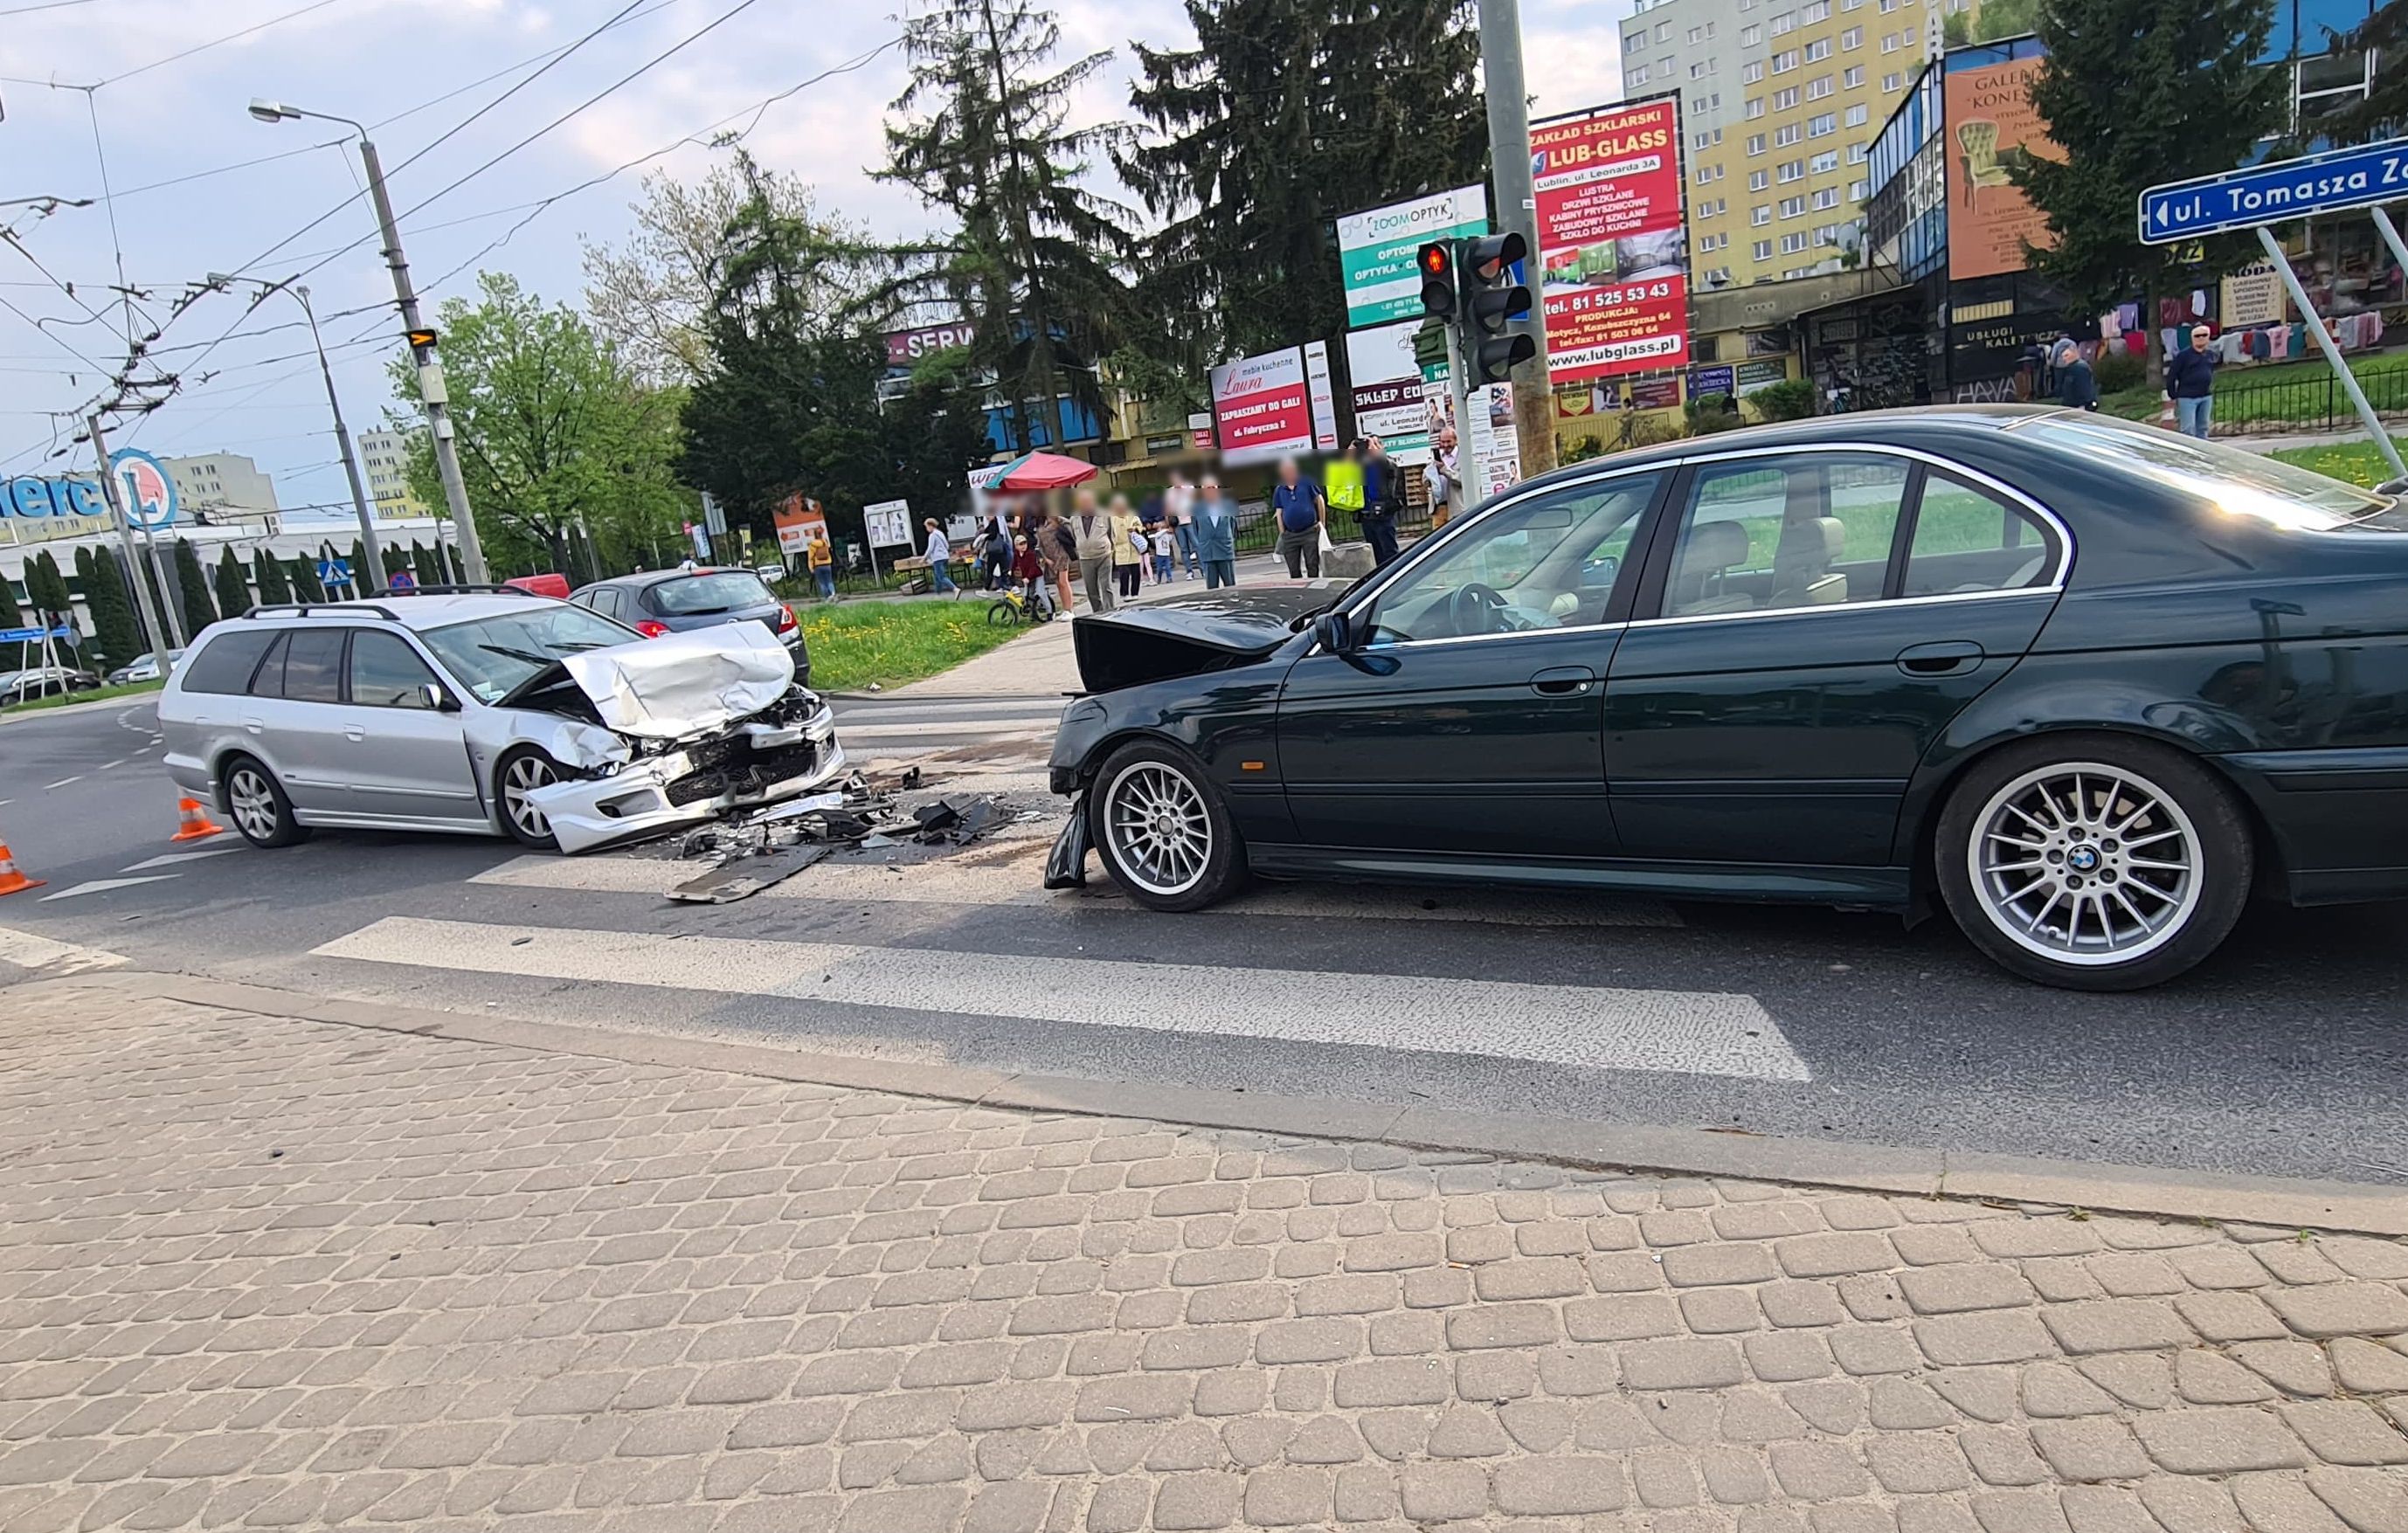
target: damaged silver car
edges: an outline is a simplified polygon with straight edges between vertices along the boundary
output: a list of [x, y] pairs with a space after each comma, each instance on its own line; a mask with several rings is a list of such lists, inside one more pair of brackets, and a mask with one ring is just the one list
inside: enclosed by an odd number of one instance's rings
[[216, 805], [248, 841], [265, 848], [293, 844], [317, 826], [507, 834], [530, 846], [575, 852], [689, 827], [732, 810], [794, 798], [842, 777], [846, 764], [826, 703], [795, 681], [792, 656], [767, 630], [738, 624], [650, 638], [581, 607], [500, 588], [263, 608], [208, 628], [164, 691], [159, 709], [169, 774], [185, 790]]

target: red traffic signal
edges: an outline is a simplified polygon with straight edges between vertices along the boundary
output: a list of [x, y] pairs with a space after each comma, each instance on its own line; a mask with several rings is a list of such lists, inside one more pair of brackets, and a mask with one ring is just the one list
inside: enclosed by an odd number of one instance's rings
[[1449, 241], [1423, 243], [1418, 251], [1417, 263], [1421, 275], [1421, 304], [1424, 316], [1443, 319], [1453, 318], [1456, 309], [1456, 282], [1454, 249]]

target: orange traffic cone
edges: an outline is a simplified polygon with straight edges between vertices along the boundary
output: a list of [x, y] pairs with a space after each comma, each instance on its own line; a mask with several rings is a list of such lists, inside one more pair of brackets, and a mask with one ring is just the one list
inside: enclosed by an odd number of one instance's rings
[[225, 828], [210, 820], [198, 801], [189, 796], [179, 798], [179, 829], [169, 838], [173, 844], [201, 839], [222, 833]]
[[0, 896], [44, 885], [43, 881], [29, 880], [20, 871], [6, 842], [0, 842]]

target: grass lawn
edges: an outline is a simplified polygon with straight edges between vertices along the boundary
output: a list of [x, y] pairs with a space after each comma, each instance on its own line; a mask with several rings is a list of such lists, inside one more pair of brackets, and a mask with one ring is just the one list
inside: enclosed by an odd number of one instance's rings
[[[2279, 450], [2268, 455], [2284, 462], [2293, 464], [2369, 489], [2392, 478], [2390, 467], [2372, 440]], [[2408, 458], [2408, 437], [2394, 437], [2395, 444]]]
[[795, 600], [811, 661], [811, 686], [820, 691], [859, 691], [874, 681], [887, 688], [934, 675], [1028, 630], [1023, 627], [992, 625], [985, 621], [989, 599], [974, 592], [958, 601], [949, 598], [869, 600], [831, 605]]
[[45, 709], [97, 701], [107, 701], [157, 692], [165, 684], [157, 680], [62, 695], [48, 695], [7, 707], [5, 713], [11, 715]]
[[[2325, 407], [2324, 382], [2332, 376], [2329, 365], [2318, 355], [2301, 361], [2227, 366], [2218, 374], [2214, 417], [2218, 424], [2246, 421], [2284, 422], [2323, 418]], [[2373, 374], [2386, 375], [2386, 384], [2378, 389], [2377, 408], [2391, 408], [2388, 400], [2408, 391], [2408, 378], [2393, 379], [2389, 375], [2408, 373], [2408, 353], [2393, 351], [2358, 354], [2347, 359], [2353, 372], [2363, 379]], [[2162, 392], [2143, 385], [2101, 395], [2100, 411], [2131, 420], [2157, 420], [2162, 407]], [[2315, 384], [2259, 395], [2243, 392], [2280, 384]], [[2344, 416], [2350, 412], [2346, 398], [2335, 390], [2334, 405]]]

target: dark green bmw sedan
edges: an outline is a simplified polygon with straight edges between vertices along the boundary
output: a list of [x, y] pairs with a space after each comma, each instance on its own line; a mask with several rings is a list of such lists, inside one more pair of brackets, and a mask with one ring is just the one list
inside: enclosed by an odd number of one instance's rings
[[1054, 789], [1083, 797], [1055, 864], [1069, 878], [1090, 842], [1130, 897], [1160, 910], [1196, 910], [1258, 877], [1503, 883], [1924, 910], [1935, 894], [1975, 944], [2020, 976], [2082, 989], [2136, 989], [2179, 975], [2215, 950], [2254, 894], [2307, 904], [2408, 895], [2408, 496], [2365, 491], [2236, 450], [2081, 412], [2011, 407], [1942, 408], [1821, 419], [1710, 437], [1582, 465], [1514, 486], [1349, 589], [1297, 583], [1217, 592], [1079, 619], [1074, 637], [1087, 694], [1067, 709], [1051, 762]]

